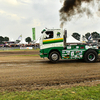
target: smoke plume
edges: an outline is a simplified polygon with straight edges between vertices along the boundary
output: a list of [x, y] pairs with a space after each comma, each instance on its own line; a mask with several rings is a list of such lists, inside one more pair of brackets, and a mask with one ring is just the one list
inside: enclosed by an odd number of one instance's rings
[[[100, 7], [99, 3], [100, 1], [98, 0], [60, 0], [60, 2], [64, 1], [63, 6], [60, 10], [59, 13], [60, 11], [60, 15], [61, 27], [63, 27], [63, 24], [66, 22], [71, 20], [74, 16], [75, 15], [79, 15], [79, 17], [82, 17], [84, 13], [85, 14], [89, 17], [93, 16], [93, 14], [91, 10], [90, 6], [93, 7], [94, 7], [95, 3], [95, 1], [98, 7], [98, 11], [100, 11], [100, 9], [99, 5]], [[87, 5], [88, 6], [83, 7], [82, 5], [83, 3]]]

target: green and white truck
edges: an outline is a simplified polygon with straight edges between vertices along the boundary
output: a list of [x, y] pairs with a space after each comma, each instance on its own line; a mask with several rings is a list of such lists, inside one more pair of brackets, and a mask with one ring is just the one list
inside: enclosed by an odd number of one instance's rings
[[67, 43], [67, 30], [64, 30], [64, 31], [61, 29], [44, 29], [42, 32], [42, 34], [40, 38], [40, 57], [43, 58], [47, 57], [51, 62], [55, 62], [54, 63], [59, 61], [59, 59], [84, 59], [84, 61], [89, 62], [95, 62], [97, 60], [98, 56], [98, 55], [100, 52], [100, 39], [98, 39], [96, 43]]

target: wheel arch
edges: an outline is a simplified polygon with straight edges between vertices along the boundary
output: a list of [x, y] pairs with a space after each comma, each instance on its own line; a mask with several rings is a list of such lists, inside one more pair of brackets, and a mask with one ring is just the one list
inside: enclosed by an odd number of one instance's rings
[[98, 50], [90, 48], [91, 49], [88, 49], [84, 52], [83, 57], [87, 51], [92, 50], [96, 52], [98, 54], [99, 53]]
[[61, 54], [59, 50], [55, 49], [53, 49], [49, 51], [48, 59], [49, 58], [50, 53], [54, 51], [58, 52], [60, 56], [61, 59]]
[[96, 58], [93, 62], [95, 62], [97, 60], [98, 56], [98, 51], [95, 49], [89, 49], [85, 51], [83, 57], [83, 59], [87, 62], [91, 62], [93, 61], [88, 60], [87, 56], [86, 55], [90, 52], [94, 52], [95, 58]]

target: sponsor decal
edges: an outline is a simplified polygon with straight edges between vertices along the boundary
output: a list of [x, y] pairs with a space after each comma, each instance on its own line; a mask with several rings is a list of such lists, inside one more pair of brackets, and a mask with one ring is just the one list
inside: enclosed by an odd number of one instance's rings
[[84, 55], [80, 55], [81, 59], [83, 56]]
[[57, 32], [57, 37], [60, 37], [61, 33], [59, 32]]
[[82, 51], [80, 51], [79, 53], [81, 56], [82, 52]]
[[76, 46], [77, 50], [79, 47], [80, 46]]
[[70, 55], [70, 51], [66, 51], [67, 55]]
[[71, 52], [71, 56], [73, 57], [74, 56], [74, 52]]
[[81, 56], [77, 55], [78, 58], [81, 58], [79, 57]]
[[71, 58], [69, 57], [71, 56], [67, 55], [63, 58]]
[[71, 46], [67, 46], [67, 49], [71, 49]]
[[77, 58], [77, 55], [75, 55], [75, 58]]

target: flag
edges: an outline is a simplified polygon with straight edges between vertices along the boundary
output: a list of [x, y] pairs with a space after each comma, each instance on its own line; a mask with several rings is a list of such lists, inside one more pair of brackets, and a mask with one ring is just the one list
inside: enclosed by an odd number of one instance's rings
[[91, 34], [88, 38], [89, 41], [91, 38]]
[[22, 40], [22, 36], [21, 34], [18, 38], [18, 40]]
[[35, 28], [32, 28], [33, 40], [35, 40]]

